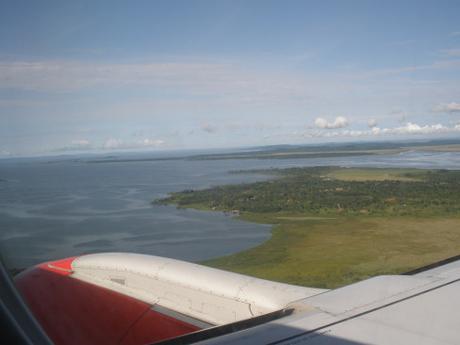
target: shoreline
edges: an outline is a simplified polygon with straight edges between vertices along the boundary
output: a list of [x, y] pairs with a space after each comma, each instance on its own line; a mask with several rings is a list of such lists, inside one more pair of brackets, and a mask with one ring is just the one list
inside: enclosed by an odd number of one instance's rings
[[[446, 172], [423, 169], [341, 168], [319, 167], [313, 168], [293, 168], [294, 176], [275, 170], [278, 176], [273, 180], [249, 184], [213, 188], [201, 191], [187, 191], [175, 194], [166, 200], [177, 207], [193, 208], [206, 211], [231, 212], [238, 211], [237, 219], [248, 222], [272, 226], [269, 238], [259, 245], [237, 253], [199, 262], [209, 266], [262, 278], [293, 284], [321, 288], [335, 288], [377, 275], [386, 274], [400, 274], [425, 265], [460, 253], [460, 211], [442, 206], [428, 214], [423, 202], [411, 205], [409, 200], [400, 206], [398, 200], [382, 196], [387, 208], [383, 211], [370, 207], [347, 210], [346, 199], [338, 209], [319, 208], [315, 211], [304, 212], [282, 209], [293, 200], [297, 189], [288, 187], [288, 183], [303, 184], [303, 171], [319, 173], [327, 186], [338, 182], [330, 179], [331, 175], [339, 179], [340, 185], [361, 188], [369, 181], [386, 190], [393, 185], [416, 191], [415, 197], [423, 196], [431, 198], [430, 179], [444, 178]], [[286, 204], [282, 204], [277, 211], [258, 211], [242, 209], [237, 206], [249, 207], [247, 200], [256, 202], [259, 197], [269, 193], [268, 201], [276, 197], [273, 193], [278, 184], [283, 186], [281, 193], [286, 194]], [[320, 191], [342, 197], [346, 187], [325, 188], [321, 184]], [[457, 175], [460, 171], [451, 171], [455, 188]], [[443, 187], [442, 180], [434, 186]], [[405, 212], [407, 202], [411, 211]], [[314, 178], [311, 183], [321, 181]], [[458, 205], [454, 199], [452, 205]], [[231, 204], [235, 207], [223, 207]], [[326, 168], [328, 175], [323, 175]]]

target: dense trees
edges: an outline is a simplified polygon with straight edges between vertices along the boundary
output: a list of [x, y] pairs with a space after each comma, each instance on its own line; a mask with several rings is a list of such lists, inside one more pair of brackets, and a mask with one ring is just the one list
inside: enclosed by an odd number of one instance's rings
[[[353, 181], [334, 178], [334, 173], [346, 168], [330, 167], [314, 167], [312, 168], [297, 168], [282, 170], [271, 170], [263, 172], [280, 175], [277, 179], [257, 183], [215, 187], [204, 190], [174, 193], [169, 197], [156, 202], [164, 204], [172, 203], [181, 207], [196, 206], [218, 210], [238, 210], [242, 212], [271, 213], [276, 212], [291, 212], [318, 215], [423, 215], [460, 214], [460, 171], [448, 170], [405, 170], [391, 169], [393, 176], [400, 176], [401, 179], [396, 178]], [[375, 169], [359, 169], [360, 175], [365, 175], [366, 171], [373, 172], [370, 176], [375, 176]]]

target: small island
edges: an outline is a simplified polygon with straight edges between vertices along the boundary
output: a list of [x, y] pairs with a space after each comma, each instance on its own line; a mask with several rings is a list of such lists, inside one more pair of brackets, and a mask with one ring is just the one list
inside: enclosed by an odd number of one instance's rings
[[232, 255], [203, 262], [210, 266], [272, 280], [313, 287], [334, 288], [376, 275], [387, 274], [398, 274], [460, 253], [460, 170], [444, 170], [323, 167], [302, 168], [258, 170], [252, 172], [272, 175], [273, 179], [255, 183], [212, 187], [204, 190], [188, 190], [172, 194], [167, 198], [153, 201], [157, 204], [173, 204], [177, 206], [202, 210], [222, 211], [247, 221], [273, 225], [271, 238], [257, 247]]

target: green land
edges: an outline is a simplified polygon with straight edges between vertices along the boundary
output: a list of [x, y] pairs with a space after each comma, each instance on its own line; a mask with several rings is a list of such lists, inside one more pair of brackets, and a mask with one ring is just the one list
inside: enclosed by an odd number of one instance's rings
[[167, 198], [154, 201], [158, 204], [174, 204], [180, 207], [230, 212], [247, 221], [274, 225], [271, 238], [257, 247], [232, 255], [203, 262], [210, 266], [272, 280], [313, 287], [334, 288], [376, 275], [401, 273], [460, 253], [460, 171], [446, 170], [314, 167], [255, 171], [255, 172], [275, 175], [272, 180], [256, 183], [214, 187], [203, 190], [189, 190], [172, 194]]

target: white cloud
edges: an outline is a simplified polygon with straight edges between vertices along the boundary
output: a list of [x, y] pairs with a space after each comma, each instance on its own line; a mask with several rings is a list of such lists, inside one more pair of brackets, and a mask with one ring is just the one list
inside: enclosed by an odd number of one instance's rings
[[[104, 63], [69, 61], [0, 62], [0, 88], [29, 89], [48, 92], [42, 97], [28, 97], [28, 92], [6, 104], [0, 103], [6, 109], [1, 113], [22, 116], [36, 116], [47, 119], [41, 123], [63, 123], [63, 129], [75, 136], [68, 139], [78, 139], [71, 143], [81, 149], [122, 148], [137, 146], [142, 148], [181, 145], [191, 147], [220, 145], [225, 140], [225, 145], [248, 145], [264, 135], [274, 136], [271, 132], [284, 132], [291, 128], [300, 128], [299, 122], [307, 123], [328, 135], [341, 135], [339, 128], [354, 128], [353, 123], [360, 123], [365, 126], [370, 115], [387, 114], [392, 107], [407, 105], [407, 99], [422, 101], [424, 107], [428, 104], [434, 105], [443, 100], [455, 100], [460, 88], [454, 79], [444, 80], [444, 76], [428, 75], [424, 78], [407, 78], [384, 74], [368, 75], [367, 70], [353, 69], [338, 73], [319, 70], [308, 73], [298, 73], [290, 69], [255, 66], [243, 59], [232, 62], [215, 59], [179, 57], [168, 63], [161, 63], [157, 61], [129, 63]], [[164, 134], [177, 126], [184, 133], [195, 133], [189, 138], [173, 139], [169, 137], [167, 144], [155, 143], [157, 133]], [[161, 118], [161, 128], [137, 134], [136, 137], [128, 136], [129, 131], [145, 123], [154, 122]], [[91, 133], [75, 132], [70, 126], [74, 124], [98, 128], [98, 139]], [[271, 123], [278, 122], [281, 114], [283, 118], [283, 129], [256, 127], [255, 121]], [[124, 136], [117, 137], [122, 132], [113, 132], [112, 127], [106, 124], [115, 120], [127, 128]], [[381, 124], [374, 123], [361, 131], [344, 132], [348, 136], [367, 135], [366, 132]], [[62, 147], [62, 136], [55, 139], [46, 137], [48, 148]], [[298, 109], [303, 109], [311, 114], [334, 114], [316, 119], [298, 113]], [[45, 141], [31, 130], [29, 142]], [[1, 146], [11, 149], [11, 144], [4, 138]], [[379, 122], [389, 122], [383, 115], [379, 115]], [[207, 119], [212, 123], [201, 126], [199, 122]], [[91, 143], [86, 143], [79, 136], [91, 138]], [[15, 102], [33, 102], [26, 107]], [[400, 126], [405, 125], [409, 118], [402, 118]], [[421, 112], [417, 101], [413, 111]], [[386, 129], [377, 128], [369, 136]], [[37, 98], [45, 104], [35, 104]], [[451, 105], [448, 112], [456, 111]], [[342, 113], [347, 117], [334, 117]], [[441, 117], [435, 122], [447, 120]], [[105, 142], [100, 138], [112, 138]], [[302, 128], [309, 131], [314, 128]], [[112, 97], [105, 97], [105, 92]], [[64, 142], [70, 146], [70, 141]]]
[[103, 148], [106, 149], [116, 149], [123, 145], [123, 142], [120, 140], [112, 138], [108, 138], [103, 145]]
[[368, 121], [368, 127], [371, 128], [376, 127], [378, 123], [376, 119], [372, 118], [371, 117]]
[[440, 133], [445, 132], [449, 130], [449, 128], [444, 126], [441, 124], [427, 125], [421, 126], [414, 123], [409, 122], [404, 126], [398, 127], [391, 129], [384, 129], [383, 132], [393, 134], [423, 134]]
[[326, 119], [322, 118], [316, 118], [315, 123], [316, 127], [321, 128], [326, 128], [328, 124], [328, 121]]
[[341, 133], [347, 136], [368, 136], [391, 135], [400, 135], [423, 134], [446, 133], [455, 131], [460, 128], [454, 127], [447, 127], [441, 124], [425, 125], [420, 125], [412, 122], [408, 122], [403, 126], [391, 128], [380, 128], [374, 125], [370, 130], [364, 131], [342, 131]]
[[128, 149], [155, 148], [161, 147], [167, 143], [163, 139], [146, 138], [133, 141], [125, 141], [118, 139], [112, 138], [108, 138], [105, 142], [101, 147], [94, 147], [99, 150], [100, 148], [110, 150], [119, 149], [123, 150]]
[[343, 128], [348, 126], [348, 121], [345, 117], [339, 116], [338, 115], [333, 122], [329, 122], [327, 119], [320, 117], [316, 118], [315, 123], [316, 127], [323, 129], [330, 129]]
[[72, 140], [70, 144], [66, 146], [53, 150], [56, 151], [101, 151], [122, 150], [131, 150], [153, 148], [159, 148], [165, 146], [166, 144], [165, 140], [154, 138], [148, 138], [148, 137], [132, 140], [127, 141], [115, 138], [111, 137], [113, 138], [109, 138], [103, 142], [95, 143], [88, 141], [90, 140], [84, 139]]
[[[319, 130], [307, 131], [301, 134], [302, 137], [315, 138], [332, 138], [355, 137], [370, 137], [381, 136], [404, 135], [419, 135], [442, 134], [454, 133], [460, 131], [460, 123], [452, 127], [448, 127], [441, 124], [423, 125], [415, 124], [417, 123], [408, 122], [404, 126], [389, 128], [382, 128], [374, 126], [368, 130], [352, 130], [348, 129], [329, 131], [321, 131]], [[291, 133], [291, 136], [299, 136], [295, 133]]]
[[369, 131], [362, 132], [367, 135], [369, 134], [374, 135], [386, 135], [384, 134], [393, 135], [400, 135], [423, 134], [436, 134], [447, 133], [455, 131], [460, 128], [454, 127], [447, 127], [441, 124], [423, 125], [415, 124], [417, 123], [408, 122], [403, 126], [391, 128], [384, 128], [374, 127]]
[[228, 99], [236, 100], [240, 103], [258, 103], [277, 102], [281, 100], [303, 100], [305, 96], [305, 80], [295, 75], [256, 70], [246, 67], [241, 64], [215, 61], [192, 59], [188, 62], [184, 57], [184, 61], [161, 62], [155, 61], [136, 63], [100, 63], [62, 60], [54, 61], [49, 60], [37, 61], [0, 62], [0, 88], [9, 88], [60, 93], [107, 88], [132, 88], [137, 87], [154, 91], [158, 89], [162, 91], [169, 90], [174, 94], [178, 94], [181, 101], [185, 99], [184, 95], [194, 97], [211, 96], [213, 100]]
[[442, 103], [437, 105], [434, 109], [434, 111], [438, 112], [449, 113], [453, 113], [460, 112], [460, 103], [452, 102], [450, 103]]
[[40, 90], [74, 90], [86, 87], [91, 87], [105, 85], [160, 85], [164, 86], [207, 83], [213, 82], [211, 78], [218, 81], [224, 79], [228, 81], [229, 65], [214, 63], [161, 63], [157, 62], [147, 63], [109, 63], [105, 64], [95, 63], [87, 63], [75, 61], [36, 61], [34, 62], [0, 62], [0, 87], [13, 87]]
[[90, 141], [85, 139], [78, 139], [76, 140], [72, 140], [71, 143], [73, 146], [84, 147], [90, 146]]
[[159, 147], [165, 144], [165, 141], [160, 139], [155, 139], [145, 138], [142, 142], [143, 145], [147, 147]]

